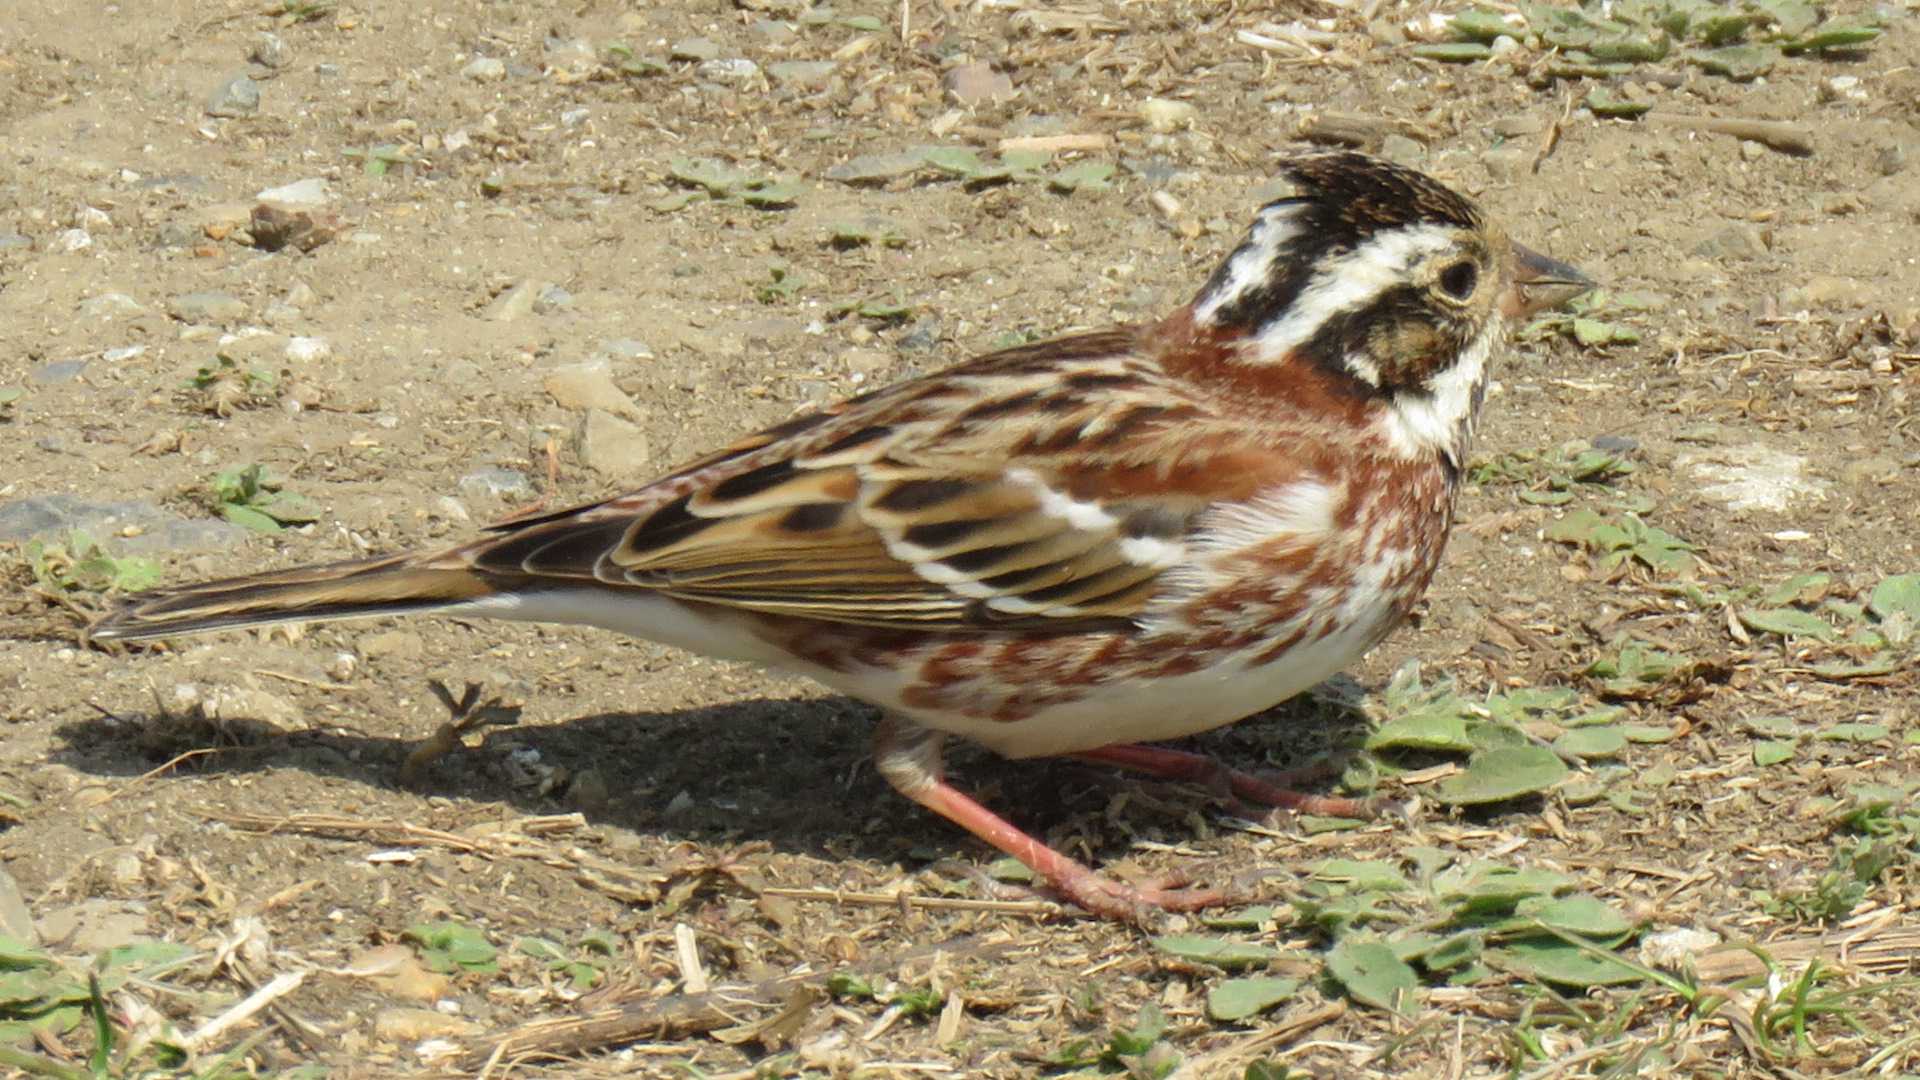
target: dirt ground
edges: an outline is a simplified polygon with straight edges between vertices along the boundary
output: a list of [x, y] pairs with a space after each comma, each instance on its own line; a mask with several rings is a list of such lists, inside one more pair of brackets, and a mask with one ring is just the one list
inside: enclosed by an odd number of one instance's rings
[[[0, 387], [24, 391], [0, 412], [0, 510], [53, 495], [142, 506], [96, 531], [177, 581], [450, 541], [511, 512], [597, 498], [797, 411], [1016, 341], [1159, 315], [1188, 299], [1270, 189], [1273, 155], [1334, 115], [1373, 117], [1352, 136], [1471, 192], [1518, 238], [1651, 305], [1597, 317], [1639, 332], [1608, 346], [1537, 334], [1506, 357], [1482, 427], [1480, 471], [1423, 614], [1350, 674], [1363, 707], [1407, 660], [1473, 694], [1536, 685], [1607, 694], [1586, 668], [1630, 639], [1698, 665], [1623, 704], [1676, 737], [1626, 747], [1628, 771], [1662, 778], [1635, 800], [1529, 799], [1463, 814], [1422, 799], [1417, 782], [1382, 785], [1411, 810], [1352, 831], [1235, 828], [1202, 792], [1065, 764], [954, 754], [955, 775], [1018, 822], [1125, 875], [1277, 868], [1256, 898], [1285, 905], [1294, 871], [1328, 856], [1393, 860], [1424, 846], [1562, 870], [1645, 923], [1767, 943], [1920, 924], [1914, 859], [1893, 865], [1830, 924], [1756, 900], [1827, 870], [1835, 842], [1827, 812], [1851, 783], [1902, 784], [1920, 759], [1912, 666], [1823, 678], [1833, 647], [1743, 624], [1733, 593], [1824, 572], [1820, 594], [1858, 604], [1886, 577], [1919, 571], [1920, 435], [1908, 421], [1920, 379], [1920, 48], [1910, 4], [1848, 9], [1889, 31], [1867, 51], [1786, 58], [1762, 81], [1734, 82], [1670, 61], [1609, 85], [1656, 106], [1641, 122], [1575, 109], [1596, 81], [1528, 78], [1542, 54], [1461, 66], [1413, 57], [1406, 33], [1436, 8], [1128, 3], [915, 2], [897, 3], [449, 3], [252, 4], [175, 0], [107, 7], [13, 0], [0, 15]], [[1086, 1068], [1233, 1077], [1259, 1059], [1317, 1076], [1597, 1075], [1653, 1045], [1637, 1069], [1682, 1076], [1915, 1070], [1920, 1014], [1912, 989], [1872, 997], [1870, 1032], [1825, 1017], [1802, 1049], [1757, 1050], [1737, 1024], [1686, 1012], [1671, 993], [1594, 992], [1583, 1006], [1618, 1030], [1528, 1022], [1551, 999], [1523, 981], [1428, 989], [1407, 1019], [1349, 1002], [1322, 980], [1264, 1017], [1218, 1023], [1201, 1006], [1217, 970], [1155, 949], [1142, 933], [984, 896], [942, 860], [989, 864], [984, 847], [893, 796], [865, 761], [871, 711], [808, 683], [583, 630], [423, 620], [222, 635], [133, 651], [82, 647], [76, 631], [99, 593], [35, 591], [24, 534], [8, 549], [0, 664], [4, 867], [21, 898], [0, 904], [0, 929], [68, 958], [153, 938], [201, 950], [188, 974], [127, 992], [186, 1033], [279, 974], [304, 973], [266, 1012], [203, 1042], [267, 1073], [309, 1063], [336, 1077], [474, 1072], [503, 1035], [537, 1021], [600, 1018], [508, 1049], [519, 1071], [576, 1074], [1031, 1076], [1105, 1045], [1151, 1002], [1169, 1021], [1153, 1055], [1114, 1053]], [[1040, 168], [1116, 164], [1108, 184], [971, 184], [929, 168], [843, 183], [848, 162], [938, 144], [992, 152], [1005, 137], [1102, 136]], [[1571, 510], [1625, 503], [1697, 549], [1684, 574], [1619, 567], [1542, 534]], [[1354, 738], [1325, 703], [1293, 704], [1194, 743], [1231, 761], [1290, 763]], [[316, 522], [275, 534], [212, 526], [211, 477], [253, 463], [317, 505]], [[1599, 445], [1636, 470], [1563, 506], [1515, 454]], [[477, 929], [502, 949], [499, 972], [425, 973], [402, 934], [437, 919]], [[264, 252], [257, 193], [312, 178], [326, 182], [307, 241]], [[1810, 155], [1670, 122], [1663, 115], [1785, 120], [1811, 131]], [[493, 720], [437, 760], [419, 751], [450, 716], [433, 682], [494, 702]], [[1809, 738], [1786, 764], [1757, 767], [1753, 724], [1776, 717], [1861, 738]], [[1325, 939], [1284, 919], [1264, 931], [1280, 972], [1316, 973]], [[590, 998], [511, 944], [546, 937], [604, 973]], [[833, 971], [945, 994], [929, 1013], [824, 984]], [[712, 198], [672, 177], [699, 159], [727, 165], [722, 195], [787, 180], [763, 198]], [[1829, 955], [1843, 987], [1914, 969], [1910, 951], [1869, 970]], [[260, 101], [206, 112], [222, 83], [253, 70]], [[1315, 36], [1302, 48], [1258, 44], [1299, 18]], [[217, 388], [192, 385], [223, 353], [234, 360]]]

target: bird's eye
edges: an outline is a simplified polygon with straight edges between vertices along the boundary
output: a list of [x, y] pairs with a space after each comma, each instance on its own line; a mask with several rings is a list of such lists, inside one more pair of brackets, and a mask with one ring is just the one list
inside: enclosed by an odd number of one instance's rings
[[1439, 278], [1440, 287], [1452, 298], [1463, 301], [1471, 297], [1477, 283], [1478, 273], [1477, 265], [1470, 261], [1459, 261], [1444, 269]]

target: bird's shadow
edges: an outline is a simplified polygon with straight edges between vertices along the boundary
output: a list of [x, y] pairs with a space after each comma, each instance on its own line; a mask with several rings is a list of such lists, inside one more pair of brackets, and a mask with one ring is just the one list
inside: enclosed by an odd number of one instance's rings
[[[590, 822], [666, 839], [715, 844], [763, 841], [779, 852], [831, 859], [930, 860], [966, 851], [960, 830], [912, 808], [871, 769], [869, 747], [876, 711], [852, 698], [749, 699], [667, 712], [603, 712], [554, 723], [482, 727], [425, 767], [410, 766], [423, 742], [328, 726], [290, 730], [258, 720], [167, 710], [97, 716], [61, 725], [54, 760], [91, 775], [135, 777], [162, 784], [193, 776], [246, 774], [289, 769], [417, 795], [502, 803], [532, 815], [582, 809]], [[1067, 760], [1008, 762], [957, 739], [949, 742], [949, 778], [1035, 836], [1070, 819], [1098, 815], [1123, 781], [1111, 769]], [[1224, 729], [1171, 744], [1209, 754], [1236, 768], [1290, 768], [1317, 758], [1337, 765], [1343, 748], [1356, 747], [1368, 722], [1351, 700], [1323, 697], [1284, 704]], [[1125, 832], [1087, 838], [1095, 847], [1125, 848]], [[1302, 785], [1312, 791], [1329, 790], [1331, 776]], [[1185, 828], [1183, 815], [1167, 816], [1169, 832]]]

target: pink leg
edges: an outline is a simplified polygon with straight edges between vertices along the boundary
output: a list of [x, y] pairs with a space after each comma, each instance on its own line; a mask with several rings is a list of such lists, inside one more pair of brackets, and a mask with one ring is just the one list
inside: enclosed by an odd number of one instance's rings
[[1297, 812], [1346, 817], [1370, 817], [1374, 811], [1368, 800], [1307, 794], [1286, 789], [1252, 774], [1232, 769], [1205, 755], [1139, 744], [1118, 744], [1072, 755], [1081, 760], [1118, 767], [1167, 779], [1197, 782], [1227, 793], [1238, 799], [1261, 806]]
[[1225, 890], [1130, 886], [1106, 877], [1040, 842], [947, 783], [943, 777], [940, 748], [944, 735], [892, 717], [883, 717], [876, 731], [875, 759], [878, 770], [898, 792], [958, 825], [1021, 862], [1071, 902], [1098, 916], [1139, 923], [1153, 910], [1188, 911], [1230, 903], [1234, 898]]

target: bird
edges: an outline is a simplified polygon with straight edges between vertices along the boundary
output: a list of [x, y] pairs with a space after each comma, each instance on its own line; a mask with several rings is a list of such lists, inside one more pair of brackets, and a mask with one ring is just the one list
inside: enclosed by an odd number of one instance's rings
[[716, 657], [788, 670], [879, 708], [873, 763], [893, 789], [1027, 865], [1044, 888], [1093, 916], [1133, 921], [1230, 902], [1236, 889], [1118, 880], [1055, 850], [951, 784], [942, 766], [945, 740], [961, 736], [1007, 757], [1069, 756], [1162, 776], [1216, 781], [1241, 800], [1294, 809], [1320, 801], [1201, 755], [1151, 744], [1211, 730], [1263, 711], [1349, 667], [1410, 616], [1438, 568], [1491, 370], [1510, 324], [1593, 285], [1579, 270], [1513, 242], [1474, 202], [1427, 174], [1359, 152], [1305, 150], [1278, 161], [1293, 193], [1267, 203], [1190, 302], [1159, 319], [1006, 348], [808, 413], [751, 435], [620, 496], [502, 523], [457, 546], [205, 582], [132, 595], [87, 630], [92, 641], [129, 641], [285, 622], [424, 613], [589, 625]]

